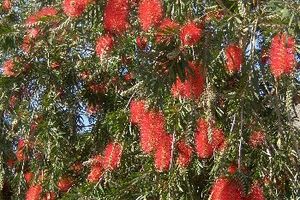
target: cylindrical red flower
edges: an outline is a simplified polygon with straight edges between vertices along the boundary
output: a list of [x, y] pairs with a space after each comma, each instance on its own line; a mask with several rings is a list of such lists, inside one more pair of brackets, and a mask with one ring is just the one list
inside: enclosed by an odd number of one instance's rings
[[108, 0], [106, 6], [104, 10], [104, 15], [103, 19], [104, 29], [109, 32], [117, 34], [121, 34], [127, 30], [128, 25], [129, 5], [129, 1], [127, 0]]
[[249, 140], [249, 144], [252, 148], [256, 148], [262, 145], [265, 141], [265, 133], [261, 131], [255, 131], [251, 133]]
[[155, 27], [159, 24], [162, 19], [163, 15], [163, 6], [161, 0], [141, 0], [139, 6], [138, 11], [138, 15], [141, 27], [143, 31], [148, 31], [150, 28]]
[[171, 162], [172, 150], [172, 144], [173, 140], [172, 139], [172, 135], [166, 134], [165, 132], [159, 139], [160, 141], [158, 145], [157, 146], [154, 156], [155, 166], [156, 170], [160, 172], [169, 170]]
[[35, 175], [31, 172], [29, 171], [24, 173], [24, 178], [27, 184], [29, 184], [33, 178], [34, 176]]
[[130, 104], [130, 120], [133, 124], [134, 123], [138, 124], [141, 120], [146, 111], [145, 105], [145, 101], [141, 100], [132, 100]]
[[27, 17], [26, 21], [25, 19], [25, 24], [29, 26], [33, 25], [45, 17], [49, 17], [56, 16], [58, 12], [54, 7], [44, 7], [42, 8], [36, 12]]
[[179, 166], [184, 168], [188, 166], [191, 160], [192, 152], [192, 148], [183, 140], [181, 140], [177, 142], [178, 155], [177, 162], [177, 163]]
[[188, 67], [190, 68], [185, 70], [186, 76], [186, 80], [182, 81], [178, 76], [174, 84], [172, 85], [171, 92], [174, 97], [181, 97], [189, 99], [199, 99], [204, 90], [205, 86], [205, 77], [200, 72], [201, 66], [197, 65], [192, 62], [189, 62]]
[[108, 144], [104, 150], [103, 157], [103, 168], [106, 170], [113, 170], [117, 168], [120, 164], [122, 153], [122, 148], [121, 144], [120, 144], [116, 142], [112, 142]]
[[35, 186], [31, 186], [26, 193], [26, 200], [40, 200], [42, 191], [42, 186], [40, 185], [33, 185]]
[[97, 183], [101, 177], [103, 175], [104, 171], [102, 164], [95, 164], [93, 165], [92, 166], [90, 172], [87, 178], [89, 182], [93, 183]]
[[9, 59], [9, 60], [4, 61], [3, 66], [3, 75], [8, 77], [12, 77], [15, 76], [14, 66], [15, 67], [14, 61], [13, 59]]
[[190, 21], [181, 28], [180, 35], [180, 39], [183, 46], [191, 46], [196, 45], [199, 41], [202, 35], [203, 30], [202, 29], [202, 28], [195, 23], [191, 21]]
[[140, 121], [140, 140], [141, 148], [144, 153], [150, 153], [154, 150], [155, 150], [163, 134], [165, 134], [165, 119], [162, 113], [160, 112], [153, 111], [149, 111], [145, 113]]
[[59, 190], [59, 191], [64, 192], [66, 192], [72, 187], [73, 183], [73, 179], [69, 177], [63, 177], [59, 178], [57, 185]]
[[224, 134], [222, 130], [211, 127], [212, 134], [211, 137], [211, 141], [209, 141], [208, 134], [209, 129], [208, 131], [209, 126], [206, 120], [203, 119], [199, 119], [197, 123], [198, 124], [197, 129], [195, 136], [195, 144], [196, 152], [200, 159], [201, 158], [210, 158], [213, 154], [214, 150], [221, 150], [225, 140]]
[[231, 179], [224, 177], [222, 177], [217, 179], [212, 188], [211, 195], [211, 200], [244, 200], [245, 195], [242, 188], [241, 184], [233, 179]]
[[229, 44], [225, 49], [226, 60], [226, 64], [227, 70], [231, 73], [240, 71], [243, 60], [243, 53], [241, 48], [236, 44]]
[[273, 39], [272, 39], [270, 51], [270, 57], [271, 71], [275, 78], [279, 78], [282, 74], [290, 74], [293, 70], [295, 66], [296, 63], [295, 58], [295, 39], [292, 37], [285, 34], [278, 33]]
[[109, 52], [111, 51], [114, 45], [114, 39], [111, 35], [107, 34], [107, 35], [100, 36], [97, 40], [96, 42], [96, 46], [95, 51], [96, 51], [96, 55], [101, 59]]
[[84, 11], [87, 7], [90, 2], [90, 0], [64, 0], [62, 6], [63, 9], [65, 14], [68, 16], [73, 18], [78, 17], [83, 14]]
[[2, 9], [7, 12], [11, 9], [12, 6], [11, 1], [12, 0], [3, 0], [2, 5]]

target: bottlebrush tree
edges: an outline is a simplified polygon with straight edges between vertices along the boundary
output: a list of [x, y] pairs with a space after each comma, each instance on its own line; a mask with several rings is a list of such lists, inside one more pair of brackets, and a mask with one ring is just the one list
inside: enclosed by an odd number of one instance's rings
[[300, 147], [298, 117], [295, 113], [300, 102], [299, 83], [300, 2], [296, 0], [254, 0], [250, 1], [234, 0], [195, 0], [191, 1], [147, 0], [40, 0], [32, 1], [2, 0], [0, 12], [0, 137], [0, 199], [52, 200], [57, 199], [195, 199], [227, 200], [297, 199], [300, 192], [299, 168]]

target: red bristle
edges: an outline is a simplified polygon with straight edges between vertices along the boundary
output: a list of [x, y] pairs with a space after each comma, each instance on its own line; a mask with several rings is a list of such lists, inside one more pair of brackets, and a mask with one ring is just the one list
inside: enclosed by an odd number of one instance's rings
[[241, 70], [241, 66], [243, 61], [243, 55], [242, 50], [238, 45], [234, 44], [230, 44], [225, 48], [226, 62], [227, 71], [231, 72], [229, 73], [237, 72]]
[[211, 200], [243, 200], [245, 196], [243, 189], [240, 183], [232, 179], [226, 178], [227, 177], [222, 177], [217, 179], [212, 188], [211, 195]]
[[73, 18], [78, 17], [83, 14], [83, 13], [87, 7], [90, 2], [90, 0], [64, 0], [62, 6], [64, 13], [68, 16]]
[[169, 168], [171, 163], [172, 147], [172, 135], [167, 134], [163, 134], [159, 139], [161, 140], [157, 146], [154, 156], [155, 166], [156, 170], [160, 172], [165, 171], [167, 171]]
[[197, 130], [195, 136], [195, 146], [196, 152], [199, 157], [204, 159], [206, 158], [210, 158], [213, 154], [213, 148], [208, 139], [208, 124], [204, 119], [200, 119], [197, 124], [198, 124]]
[[188, 166], [191, 160], [192, 152], [192, 148], [183, 140], [181, 140], [177, 142], [178, 155], [177, 162], [177, 163], [179, 166], [184, 168]]
[[247, 197], [246, 196], [245, 200], [265, 200], [265, 198], [263, 190], [259, 185], [258, 183], [254, 183], [251, 187], [251, 190]]
[[11, 10], [12, 4], [11, 5], [11, 0], [3, 0], [2, 5], [2, 9], [7, 12], [10, 10]]
[[40, 200], [42, 191], [42, 186], [40, 185], [33, 185], [35, 186], [31, 186], [26, 193], [26, 200]]
[[73, 179], [69, 177], [63, 177], [59, 178], [57, 185], [59, 190], [59, 191], [64, 192], [66, 192], [72, 187], [73, 183]]
[[14, 69], [15, 65], [13, 59], [9, 59], [9, 60], [4, 61], [3, 66], [3, 75], [8, 77], [12, 77], [15, 76], [15, 72]]
[[192, 22], [189, 22], [182, 27], [180, 33], [180, 39], [183, 46], [192, 46], [196, 45], [199, 41], [202, 35], [203, 30], [202, 29], [202, 28], [195, 23], [191, 21]]
[[120, 165], [122, 153], [122, 148], [121, 144], [114, 142], [110, 143], [106, 146], [106, 147], [103, 154], [103, 168], [106, 170], [113, 170], [117, 168]]
[[129, 25], [128, 24], [129, 7], [129, 3], [128, 0], [108, 0], [106, 6], [104, 10], [104, 15], [103, 19], [104, 29], [109, 32], [111, 33], [120, 34], [124, 33]]
[[295, 40], [293, 37], [287, 36], [289, 35], [279, 33], [272, 39], [270, 51], [270, 62], [271, 66], [270, 67], [271, 71], [275, 78], [279, 78], [282, 74], [289, 74], [292, 72], [294, 68], [296, 63], [295, 58]]
[[96, 164], [92, 165], [90, 172], [87, 178], [89, 182], [93, 183], [97, 183], [100, 179], [102, 176], [104, 171], [103, 168], [102, 164]]
[[24, 178], [27, 184], [29, 184], [33, 178], [34, 176], [35, 175], [31, 172], [29, 171], [24, 173]]
[[136, 124], [140, 123], [141, 120], [146, 111], [145, 105], [145, 101], [141, 100], [132, 100], [130, 104], [130, 120], [132, 123], [136, 123]]
[[163, 15], [163, 8], [161, 0], [141, 0], [138, 10], [138, 15], [141, 27], [143, 31], [148, 31], [150, 28], [155, 27], [161, 22]]
[[103, 57], [104, 56], [111, 51], [114, 45], [114, 39], [111, 35], [107, 34], [108, 35], [104, 35], [98, 38], [96, 42], [96, 46], [95, 48], [96, 54], [101, 60]]

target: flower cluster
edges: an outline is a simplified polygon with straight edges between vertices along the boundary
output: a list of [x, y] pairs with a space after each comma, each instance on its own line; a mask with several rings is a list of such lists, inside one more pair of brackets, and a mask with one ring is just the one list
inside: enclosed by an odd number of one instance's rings
[[96, 43], [95, 52], [96, 50], [96, 55], [101, 59], [108, 53], [111, 51], [114, 45], [114, 39], [111, 35], [107, 34], [102, 36], [101, 36], [97, 39]]
[[129, 5], [129, 4], [128, 0], [108, 0], [106, 6], [104, 10], [104, 15], [103, 19], [104, 29], [109, 32], [111, 33], [120, 34], [127, 30], [128, 25]]
[[92, 164], [90, 172], [87, 178], [89, 182], [95, 183], [99, 181], [103, 174], [107, 171], [112, 171], [118, 168], [120, 164], [122, 155], [123, 148], [122, 148], [121, 144], [120, 144], [116, 142], [112, 142], [108, 144], [107, 145], [103, 151], [103, 155], [98, 155], [92, 159]]
[[230, 44], [225, 48], [226, 62], [226, 67], [228, 72], [229, 70], [229, 73], [237, 72], [240, 71], [243, 60], [243, 55], [242, 50], [238, 45], [234, 44]]
[[205, 84], [205, 78], [200, 72], [201, 66], [198, 66], [192, 62], [188, 62], [188, 67], [190, 68], [185, 70], [186, 76], [186, 80], [182, 81], [178, 76], [175, 82], [172, 86], [171, 91], [174, 97], [181, 97], [189, 99], [198, 99], [201, 95], [204, 90]]
[[64, 13], [68, 16], [73, 18], [78, 17], [83, 14], [83, 13], [89, 4], [90, 2], [90, 0], [64, 0], [62, 6]]
[[275, 78], [279, 78], [282, 74], [290, 74], [293, 70], [296, 62], [295, 59], [295, 39], [285, 34], [278, 33], [272, 40], [270, 50], [270, 59], [271, 71]]
[[138, 11], [138, 15], [141, 27], [143, 31], [148, 31], [150, 28], [155, 27], [161, 22], [163, 15], [163, 6], [161, 0], [141, 0], [139, 6]]
[[201, 158], [210, 158], [213, 154], [214, 151], [219, 151], [223, 149], [224, 147], [225, 141], [225, 137], [223, 131], [219, 129], [212, 127], [211, 128], [211, 142], [208, 135], [209, 131], [209, 125], [207, 121], [203, 119], [199, 119], [197, 123], [198, 124], [195, 136], [195, 144], [196, 152], [200, 159]]
[[180, 39], [183, 46], [193, 46], [197, 44], [201, 38], [202, 34], [203, 31], [201, 27], [200, 27], [196, 24], [193, 22], [188, 22], [188, 23], [184, 25], [181, 29], [180, 34]]
[[241, 183], [233, 179], [230, 179], [226, 177], [222, 177], [217, 179], [212, 188], [211, 195], [211, 200], [243, 200], [245, 196]]
[[152, 110], [146, 110], [144, 101], [138, 101], [134, 100], [131, 104], [130, 108], [131, 114], [131, 120], [136, 122], [140, 129], [140, 142], [141, 148], [144, 153], [149, 154], [153, 153], [154, 155], [155, 166], [157, 171], [165, 171], [169, 169], [171, 162], [171, 156], [173, 139], [171, 135], [166, 132], [165, 127], [165, 119], [162, 113]]
[[42, 186], [40, 185], [36, 185], [29, 187], [29, 189], [27, 191], [26, 196], [26, 200], [40, 200], [42, 192]]
[[178, 140], [176, 147], [177, 145], [178, 153], [177, 163], [181, 168], [182, 166], [184, 168], [188, 166], [191, 160], [192, 153], [192, 149], [184, 140], [180, 140], [179, 142]]

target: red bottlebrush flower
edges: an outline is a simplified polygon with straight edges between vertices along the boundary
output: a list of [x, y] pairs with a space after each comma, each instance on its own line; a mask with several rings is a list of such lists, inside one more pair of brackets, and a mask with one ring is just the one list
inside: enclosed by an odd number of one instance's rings
[[156, 42], [159, 43], [169, 43], [171, 41], [173, 32], [177, 29], [178, 29], [179, 25], [179, 24], [168, 18], [165, 18], [161, 23], [158, 28], [158, 33], [156, 35]]
[[191, 160], [192, 152], [192, 148], [187, 144], [186, 143], [184, 140], [180, 140], [177, 144], [178, 154], [177, 163], [179, 166], [184, 168], [188, 166]]
[[23, 44], [22, 42], [21, 48], [23, 51], [23, 52], [27, 54], [31, 51], [32, 47], [32, 41], [29, 35], [25, 35], [23, 39]]
[[87, 7], [90, 2], [90, 0], [64, 0], [62, 6], [64, 13], [68, 16], [74, 18], [78, 17], [83, 14], [84, 11]]
[[140, 142], [141, 148], [144, 153], [150, 153], [154, 150], [155, 150], [158, 144], [160, 139], [165, 132], [165, 119], [162, 113], [153, 111], [150, 111], [145, 113], [140, 121]]
[[72, 187], [73, 183], [73, 179], [69, 177], [62, 177], [64, 178], [59, 178], [57, 185], [59, 190], [59, 191], [64, 192], [66, 192]]
[[157, 26], [160, 22], [163, 16], [163, 8], [161, 0], [141, 0], [138, 10], [138, 15], [141, 27], [143, 31], [147, 31], [151, 28]]
[[42, 200], [55, 200], [56, 199], [56, 195], [55, 192], [47, 192], [43, 198]]
[[9, 106], [11, 109], [15, 108], [17, 100], [18, 100], [18, 97], [16, 95], [12, 95], [9, 100]]
[[12, 77], [15, 76], [15, 72], [14, 69], [15, 65], [13, 59], [8, 59], [10, 60], [6, 60], [3, 64], [3, 75], [8, 77]]
[[93, 183], [97, 183], [100, 179], [104, 172], [103, 166], [100, 164], [94, 164], [96, 165], [92, 165], [90, 172], [87, 178], [89, 182]]
[[35, 186], [31, 186], [28, 190], [26, 194], [26, 200], [40, 200], [42, 191], [42, 186], [40, 185], [33, 185]]
[[208, 133], [209, 124], [203, 119], [199, 119], [198, 121], [198, 125], [195, 137], [195, 143], [196, 151], [200, 159], [201, 158], [209, 158], [213, 155], [213, 151], [216, 150], [221, 150], [225, 140], [224, 134], [222, 130], [218, 129], [212, 127], [212, 135], [211, 142], [209, 142]]
[[225, 177], [222, 177], [217, 179], [212, 188], [211, 195], [211, 200], [243, 200], [245, 196], [242, 187], [240, 183], [232, 179], [232, 180]]
[[251, 190], [247, 197], [246, 196], [245, 200], [265, 200], [265, 198], [263, 190], [257, 183], [255, 183], [251, 186]]
[[129, 82], [129, 81], [133, 80], [134, 77], [132, 73], [130, 72], [128, 72], [128, 73], [124, 75], [124, 77], [125, 81]]
[[279, 78], [283, 73], [288, 74], [292, 72], [294, 68], [296, 63], [295, 58], [295, 39], [292, 37], [287, 36], [289, 35], [279, 33], [272, 39], [270, 51], [270, 62], [271, 66], [270, 67], [271, 71], [275, 78]]
[[128, 26], [129, 5], [129, 4], [128, 0], [108, 0], [106, 6], [104, 10], [104, 18], [103, 16], [104, 29], [109, 32], [117, 34], [121, 34], [125, 32]]
[[169, 168], [171, 163], [172, 145], [172, 135], [167, 134], [163, 134], [159, 139], [160, 141], [156, 149], [154, 157], [155, 165], [156, 170], [160, 172], [165, 171], [167, 171]]
[[130, 120], [133, 124], [134, 123], [138, 124], [141, 120], [146, 111], [145, 105], [145, 101], [141, 100], [132, 100], [130, 104]]
[[16, 155], [17, 160], [20, 162], [24, 161], [28, 159], [26, 155], [25, 154], [25, 141], [22, 139], [20, 139], [18, 143]]
[[238, 45], [234, 44], [229, 44], [225, 49], [226, 60], [226, 64], [227, 70], [231, 73], [240, 71], [243, 60], [243, 55], [242, 50]]
[[53, 7], [43, 7], [43, 8], [29, 16], [27, 18], [25, 22], [25, 24], [29, 26], [33, 25], [45, 17], [52, 17], [57, 15], [58, 11]]
[[113, 170], [117, 168], [120, 164], [122, 153], [122, 147], [119, 143], [113, 142], [114, 143], [109, 143], [106, 147], [103, 154], [103, 168], [106, 170]]
[[265, 141], [265, 133], [261, 131], [255, 131], [251, 133], [249, 140], [249, 145], [253, 148], [257, 148], [257, 147], [262, 145]]
[[228, 168], [228, 170], [227, 170], [229, 174], [235, 174], [237, 172], [238, 168], [236, 164], [231, 164]]
[[192, 46], [197, 44], [200, 39], [202, 35], [203, 30], [197, 25], [193, 22], [188, 22], [187, 24], [183, 26], [180, 32], [180, 39], [183, 46]]
[[137, 37], [136, 39], [136, 43], [138, 48], [144, 50], [146, 48], [147, 44], [148, 43], [147, 38], [143, 37]]
[[71, 166], [71, 170], [76, 173], [78, 173], [82, 171], [83, 167], [82, 163], [80, 162], [76, 162]]
[[34, 174], [33, 173], [28, 171], [29, 172], [25, 172], [24, 174], [24, 178], [27, 184], [29, 184], [33, 178], [34, 176]]
[[12, 5], [11, 4], [11, 0], [3, 0], [2, 5], [2, 9], [7, 12], [11, 9]]
[[27, 31], [28, 34], [27, 35], [31, 38], [36, 38], [38, 35], [40, 31], [40, 29], [38, 28], [32, 28]]
[[103, 56], [104, 56], [111, 51], [114, 45], [114, 38], [110, 35], [104, 35], [100, 37], [99, 37], [96, 42], [96, 49], [95, 47], [96, 54], [101, 60]]
[[173, 84], [171, 90], [172, 95], [175, 97], [181, 96], [182, 97], [190, 99], [195, 99], [199, 98], [204, 90], [205, 84], [205, 77], [201, 74], [199, 70], [202, 67], [196, 66], [194, 63], [190, 62], [188, 63], [190, 70], [186, 68], [186, 79], [183, 83], [179, 77], [177, 77], [177, 80]]

